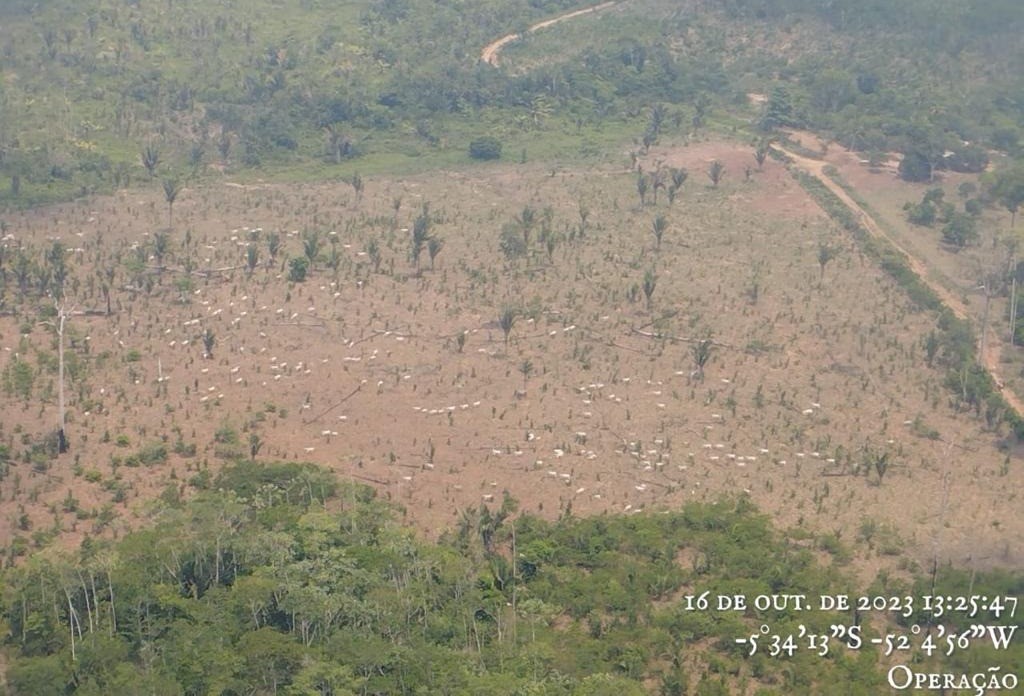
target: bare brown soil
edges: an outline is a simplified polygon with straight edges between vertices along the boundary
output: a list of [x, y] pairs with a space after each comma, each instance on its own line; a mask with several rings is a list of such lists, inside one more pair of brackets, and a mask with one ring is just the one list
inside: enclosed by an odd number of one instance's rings
[[[528, 511], [547, 516], [637, 511], [745, 493], [782, 523], [855, 540], [865, 518], [897, 525], [912, 556], [927, 561], [938, 534], [940, 558], [989, 564], [1018, 562], [1022, 529], [1015, 498], [1022, 474], [1015, 466], [1001, 474], [1003, 457], [982, 421], [951, 409], [941, 372], [924, 367], [920, 340], [933, 326], [883, 273], [859, 256], [780, 165], [770, 162], [746, 180], [750, 149], [722, 141], [652, 149], [643, 166], [686, 166], [692, 174], [675, 203], [639, 206], [634, 174], [619, 168], [563, 171], [505, 165], [398, 180], [369, 180], [362, 201], [346, 185], [256, 186], [213, 185], [185, 191], [176, 205], [167, 270], [132, 279], [126, 265], [135, 244], [151, 250], [153, 232], [167, 225], [167, 210], [158, 191], [122, 194], [4, 217], [14, 241], [38, 245], [55, 236], [69, 245], [77, 279], [70, 292], [78, 308], [101, 305], [97, 271], [115, 268], [114, 315], [74, 317], [75, 350], [89, 366], [69, 389], [71, 452], [43, 473], [20, 463], [2, 483], [2, 534], [26, 536], [59, 523], [68, 544], [99, 531], [90, 513], [112, 504], [117, 534], [147, 516], [148, 500], [172, 487], [188, 496], [198, 470], [220, 466], [215, 431], [256, 432], [266, 442], [258, 458], [310, 460], [372, 485], [405, 508], [410, 521], [430, 535], [451, 526], [466, 507], [499, 502], [506, 490]], [[54, 375], [39, 366], [55, 347], [44, 327], [6, 316], [0, 319], [0, 371], [18, 353], [41, 372], [28, 403], [5, 394], [3, 438], [15, 448], [55, 424]], [[550, 257], [533, 229], [528, 257], [508, 262], [498, 249], [499, 232], [528, 205], [548, 216], [557, 242]], [[445, 244], [432, 271], [425, 251], [418, 274], [409, 260], [408, 228], [428, 201]], [[301, 233], [310, 229], [324, 234], [320, 257], [306, 283], [287, 283], [284, 259], [302, 254]], [[199, 451], [152, 467], [123, 465], [144, 444], [180, 437]], [[882, 482], [852, 471], [863, 464], [865, 448], [891, 451], [894, 465]], [[235, 269], [193, 278], [193, 289], [178, 288], [188, 231], [197, 268]], [[693, 341], [710, 334], [716, 345], [702, 380], [694, 371]], [[505, 305], [521, 310], [507, 347], [496, 317]], [[845, 249], [822, 273], [815, 256], [821, 239]], [[286, 240], [278, 260], [267, 266], [266, 237], [275, 230]], [[727, 175], [717, 190], [703, 173], [713, 158], [726, 163]], [[243, 267], [250, 238], [264, 261], [251, 277]], [[650, 308], [638, 288], [647, 269], [658, 275]], [[659, 251], [650, 228], [656, 213], [670, 221]], [[217, 337], [213, 359], [204, 359], [200, 335], [208, 327]], [[374, 239], [383, 251], [379, 272], [374, 272], [367, 251]], [[590, 211], [584, 236], [578, 234], [580, 202]], [[61, 510], [69, 490], [84, 514]], [[332, 240], [340, 258], [336, 273], [326, 263]], [[117, 485], [127, 489], [124, 503], [111, 503]], [[17, 529], [23, 510], [31, 528]]]
[[[896, 239], [885, 231], [874, 218], [839, 185], [824, 173], [825, 166], [835, 166], [836, 162], [805, 157], [777, 145], [778, 149], [791, 158], [796, 166], [816, 176], [846, 205], [857, 214], [861, 222], [869, 233], [886, 241], [902, 254], [912, 271], [935, 292], [943, 304], [961, 319], [973, 318], [967, 306], [942, 283], [937, 280], [933, 270], [927, 267], [925, 261], [910, 252]], [[1024, 414], [1024, 402], [1010, 389], [1006, 387], [1006, 379], [1002, 373], [1001, 360], [1002, 346], [995, 331], [988, 325], [985, 340], [979, 338], [979, 352], [981, 364], [992, 376], [1003, 397], [1010, 406], [1020, 414]], [[849, 158], [844, 158], [849, 168]]]

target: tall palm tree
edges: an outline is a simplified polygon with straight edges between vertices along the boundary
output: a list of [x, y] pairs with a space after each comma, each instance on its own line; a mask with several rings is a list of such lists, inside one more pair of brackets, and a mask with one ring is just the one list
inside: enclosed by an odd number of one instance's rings
[[166, 201], [169, 209], [168, 226], [172, 227], [172, 216], [173, 206], [182, 189], [182, 185], [180, 181], [177, 177], [168, 177], [163, 179], [163, 189]]
[[652, 224], [652, 228], [656, 241], [656, 247], [659, 251], [664, 232], [668, 226], [667, 220], [664, 215], [657, 215]]
[[414, 220], [410, 250], [410, 257], [419, 275], [419, 260], [423, 249], [428, 243], [431, 237], [430, 230], [432, 222], [429, 212], [429, 204], [424, 202], [421, 214]]
[[303, 250], [305, 255], [309, 262], [309, 269], [312, 271], [321, 246], [321, 239], [318, 231], [307, 231], [303, 236]]
[[652, 297], [657, 285], [657, 277], [653, 269], [648, 269], [645, 273], [642, 286], [643, 291], [646, 298], [648, 310], [652, 305]]
[[513, 329], [517, 316], [516, 310], [510, 307], [504, 307], [498, 317], [498, 323], [504, 334], [505, 347], [507, 352], [511, 330]]

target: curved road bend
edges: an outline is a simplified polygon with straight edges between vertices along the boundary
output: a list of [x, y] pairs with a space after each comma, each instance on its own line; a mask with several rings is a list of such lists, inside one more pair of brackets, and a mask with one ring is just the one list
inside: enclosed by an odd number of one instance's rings
[[[526, 33], [531, 33], [563, 21], [603, 10], [618, 4], [618, 0], [612, 0], [578, 10], [572, 11], [556, 17], [536, 23], [527, 29]], [[500, 51], [508, 44], [521, 37], [520, 33], [512, 33], [504, 36], [494, 41], [483, 48], [480, 56], [481, 60], [494, 66], [498, 66]]]

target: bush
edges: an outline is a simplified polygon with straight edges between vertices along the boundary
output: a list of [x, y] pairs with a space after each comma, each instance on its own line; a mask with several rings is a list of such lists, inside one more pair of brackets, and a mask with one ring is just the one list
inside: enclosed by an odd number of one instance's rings
[[15, 357], [4, 370], [2, 376], [2, 383], [5, 392], [27, 400], [31, 398], [35, 376], [33, 369], [27, 362], [19, 358]]
[[469, 154], [471, 158], [479, 160], [490, 160], [501, 158], [502, 144], [498, 139], [491, 136], [485, 136], [472, 140], [469, 146]]
[[194, 443], [187, 443], [183, 440], [179, 438], [174, 444], [173, 450], [176, 455], [183, 457], [194, 457], [197, 452], [197, 445]]
[[288, 278], [289, 282], [305, 282], [309, 265], [307, 257], [295, 257], [290, 260]]
[[238, 433], [234, 428], [227, 424], [223, 424], [215, 431], [214, 438], [214, 443], [221, 444], [236, 445], [240, 442]]
[[977, 232], [974, 218], [965, 213], [955, 213], [943, 229], [943, 241], [960, 249], [977, 239]]
[[924, 201], [919, 204], [908, 204], [904, 207], [907, 212], [907, 218], [910, 223], [921, 226], [931, 226], [935, 222], [937, 215], [937, 211], [930, 201]]
[[524, 239], [519, 229], [512, 225], [505, 225], [499, 239], [499, 246], [502, 252], [509, 261], [512, 261], [526, 255], [528, 250]]
[[165, 463], [168, 456], [168, 452], [166, 446], [160, 442], [153, 442], [145, 445], [134, 455], [141, 464], [149, 466]]
[[217, 489], [233, 492], [243, 499], [253, 499], [261, 495], [265, 497], [275, 491], [286, 498], [285, 493], [294, 493], [314, 495], [319, 498], [330, 497], [336, 489], [336, 484], [331, 475], [310, 464], [286, 462], [265, 463], [261, 462], [246, 462], [225, 467], [220, 473], [215, 482]]
[[968, 173], [980, 173], [985, 171], [989, 163], [989, 156], [983, 147], [972, 145], [964, 145], [953, 150], [952, 154], [944, 157], [943, 163], [945, 167], [955, 172]]
[[899, 165], [898, 170], [902, 179], [911, 182], [926, 182], [931, 180], [933, 175], [933, 168], [927, 156], [919, 150], [912, 149], [904, 153], [904, 156]]

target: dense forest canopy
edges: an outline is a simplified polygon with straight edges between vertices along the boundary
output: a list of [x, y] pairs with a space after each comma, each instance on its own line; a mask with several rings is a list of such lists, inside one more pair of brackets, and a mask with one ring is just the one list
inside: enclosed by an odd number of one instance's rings
[[[842, 682], [846, 694], [876, 694], [885, 687], [883, 663], [875, 649], [850, 650], [836, 640], [827, 659], [803, 650], [786, 659], [759, 654], [750, 659], [735, 640], [767, 621], [779, 632], [798, 632], [800, 623], [826, 633], [829, 622], [863, 622], [867, 636], [901, 628], [887, 621], [845, 612], [807, 614], [792, 610], [753, 612], [687, 610], [683, 595], [714, 588], [716, 594], [800, 593], [815, 598], [850, 588], [840, 543], [832, 542], [823, 558], [808, 537], [779, 533], [743, 499], [687, 506], [671, 513], [545, 521], [516, 514], [515, 501], [464, 512], [462, 523], [436, 544], [422, 543], [396, 523], [395, 510], [377, 501], [369, 487], [339, 482], [311, 465], [244, 463], [225, 469], [212, 492], [185, 503], [168, 499], [152, 508], [152, 526], [115, 543], [93, 542], [76, 554], [42, 553], [7, 575], [3, 610], [16, 656], [7, 676], [12, 695], [50, 696], [121, 693], [176, 694], [536, 694], [587, 696], [599, 694], [728, 694], [761, 684], [758, 694], [821, 693]], [[1024, 667], [1019, 640], [1013, 649], [999, 653], [980, 646], [942, 663], [963, 670], [982, 669], [994, 658], [1009, 672]], [[1022, 581], [1003, 574], [979, 574], [971, 579], [975, 594], [1019, 595]], [[879, 582], [870, 592], [889, 595], [932, 593], [931, 579], [923, 572], [914, 586], [896, 580]], [[943, 569], [934, 591], [962, 591], [963, 576]], [[903, 629], [927, 615], [901, 617]], [[952, 618], [951, 630], [968, 620]]]
[[[1013, 1], [805, 2], [798, 0], [758, 0], [711, 3], [632, 0], [617, 7], [615, 21], [601, 21], [602, 38], [563, 47], [529, 73], [480, 63], [479, 51], [489, 40], [584, 3], [556, 2], [421, 2], [397, 0], [341, 5], [326, 2], [92, 2], [5, 3], [0, 48], [0, 164], [8, 181], [0, 199], [19, 204], [123, 186], [146, 175], [139, 153], [149, 144], [158, 154], [154, 169], [200, 174], [216, 169], [296, 172], [301, 166], [309, 177], [350, 170], [411, 166], [464, 154], [471, 138], [488, 134], [524, 144], [531, 130], [572, 129], [598, 138], [644, 128], [637, 110], [660, 104], [678, 113], [678, 121], [702, 123], [719, 109], [731, 110], [749, 91], [773, 95], [765, 128], [792, 125], [819, 128], [855, 150], [945, 150], [967, 141], [1017, 155], [1024, 112], [1020, 14]], [[543, 32], [512, 49], [513, 56], [547, 48]]]

